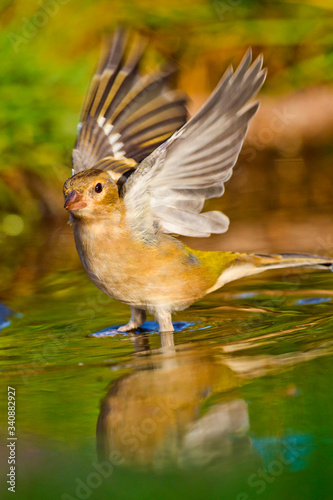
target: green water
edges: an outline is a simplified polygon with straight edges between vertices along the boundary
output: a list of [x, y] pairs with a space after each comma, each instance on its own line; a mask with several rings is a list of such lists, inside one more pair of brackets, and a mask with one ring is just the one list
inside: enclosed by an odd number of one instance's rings
[[[7, 306], [22, 314], [9, 317], [10, 323], [1, 330], [1, 442], [6, 444], [8, 435], [6, 421], [8, 385], [16, 390], [16, 494], [6, 491], [8, 447], [1, 446], [3, 498], [32, 499], [147, 499], [151, 498], [176, 499], [329, 499], [333, 498], [333, 400], [332, 396], [333, 364], [332, 273], [310, 272], [303, 278], [301, 274], [268, 274], [229, 285], [174, 317], [178, 331], [172, 336], [159, 336], [153, 323], [147, 323], [148, 331], [129, 335], [90, 336], [94, 332], [126, 322], [129, 314], [128, 308], [106, 297], [93, 286], [81, 270], [46, 271], [35, 284], [32, 294], [8, 296]], [[97, 448], [102, 465], [98, 465]]]

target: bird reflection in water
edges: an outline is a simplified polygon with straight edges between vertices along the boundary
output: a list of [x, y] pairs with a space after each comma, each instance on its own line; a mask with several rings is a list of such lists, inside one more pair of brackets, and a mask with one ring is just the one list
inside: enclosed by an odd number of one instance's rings
[[[157, 469], [163, 469], [173, 464], [182, 467], [193, 466], [208, 466], [221, 462], [235, 463], [249, 458], [253, 452], [250, 438], [245, 435], [249, 428], [248, 406], [239, 393], [240, 379], [228, 366], [215, 359], [212, 352], [188, 349], [188, 346], [174, 347], [173, 333], [161, 333], [161, 348], [154, 351], [150, 350], [147, 335], [135, 335], [135, 344], [137, 353], [134, 372], [119, 379], [112, 386], [102, 403], [97, 425], [97, 447], [100, 460], [111, 460], [115, 453], [120, 456], [124, 465], [135, 465]], [[213, 398], [215, 403], [211, 406], [207, 402]]]
[[[288, 461], [281, 463], [283, 467], [302, 469], [313, 449], [313, 436], [295, 428], [293, 433], [287, 432], [288, 422], [280, 418], [278, 422], [270, 421], [268, 435], [262, 430], [260, 440], [251, 436], [248, 406], [242, 395], [241, 388], [255, 378], [273, 375], [318, 358], [332, 354], [333, 342], [324, 338], [304, 343], [297, 352], [287, 352], [275, 355], [263, 353], [262, 347], [291, 332], [277, 331], [263, 339], [256, 336], [249, 339], [205, 347], [191, 344], [175, 345], [173, 333], [161, 333], [161, 348], [151, 350], [147, 334], [133, 335], [136, 354], [134, 360], [134, 371], [122, 377], [113, 383], [102, 403], [97, 425], [97, 445], [99, 460], [111, 460], [116, 455], [118, 464], [161, 470], [176, 466], [183, 469], [197, 467], [222, 470], [227, 474], [240, 466], [250, 464], [253, 469], [266, 466], [267, 457], [289, 455]], [[297, 394], [297, 387], [286, 388], [286, 397]]]

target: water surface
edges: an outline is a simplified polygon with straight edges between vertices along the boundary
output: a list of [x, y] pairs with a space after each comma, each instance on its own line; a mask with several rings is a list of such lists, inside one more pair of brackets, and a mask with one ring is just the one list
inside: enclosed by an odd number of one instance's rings
[[[81, 270], [46, 272], [35, 284], [34, 294], [22, 297], [13, 294], [7, 304], [17, 315], [3, 309], [1, 338], [2, 406], [1, 429], [6, 440], [6, 394], [8, 385], [16, 388], [17, 450], [17, 499], [117, 498], [122, 499], [173, 498], [248, 499], [258, 498], [280, 499], [332, 499], [333, 441], [333, 400], [332, 395], [333, 363], [332, 274], [328, 272], [308, 272], [305, 278], [300, 274], [269, 273], [229, 285], [174, 317], [176, 332], [172, 335], [159, 335], [152, 320], [134, 334], [91, 335], [104, 329], [125, 323], [129, 314], [128, 307], [105, 296], [92, 285]], [[1, 457], [6, 460], [8, 450], [4, 450]]]

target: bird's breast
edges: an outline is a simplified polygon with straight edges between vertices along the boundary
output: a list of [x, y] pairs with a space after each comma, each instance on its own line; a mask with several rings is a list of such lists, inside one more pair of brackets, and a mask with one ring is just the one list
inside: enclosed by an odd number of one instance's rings
[[112, 297], [135, 306], [151, 309], [157, 305], [164, 305], [174, 310], [183, 308], [202, 296], [209, 285], [207, 276], [201, 266], [187, 258], [178, 242], [170, 238], [163, 238], [155, 244], [149, 245], [134, 239], [127, 231], [117, 227], [106, 228], [102, 225], [94, 224], [92, 228], [73, 227], [76, 246], [82, 263], [88, 275], [98, 288]]

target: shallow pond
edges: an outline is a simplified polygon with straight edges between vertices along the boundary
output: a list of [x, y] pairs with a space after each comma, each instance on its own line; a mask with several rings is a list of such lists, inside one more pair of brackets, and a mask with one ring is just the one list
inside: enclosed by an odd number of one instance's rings
[[[14, 388], [16, 395], [16, 499], [101, 499], [196, 498], [248, 500], [257, 498], [282, 499], [331, 499], [333, 482], [333, 400], [332, 396], [333, 364], [332, 274], [328, 272], [272, 273], [230, 284], [174, 317], [176, 332], [172, 335], [158, 335], [154, 322], [147, 322], [144, 329], [134, 334], [91, 335], [108, 327], [122, 324], [128, 320], [129, 308], [106, 297], [93, 286], [81, 270], [46, 271], [36, 282], [30, 296], [14, 294], [7, 303], [18, 315], [1, 308], [1, 424], [2, 444], [7, 442], [7, 386]], [[2, 484], [9, 469], [7, 462], [9, 448], [2, 447]]]

